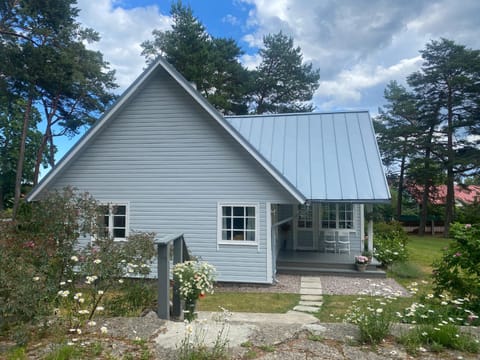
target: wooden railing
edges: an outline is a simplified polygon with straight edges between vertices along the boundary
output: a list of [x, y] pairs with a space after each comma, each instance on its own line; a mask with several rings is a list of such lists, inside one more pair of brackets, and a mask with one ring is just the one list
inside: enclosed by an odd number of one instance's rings
[[[158, 256], [158, 262], [157, 266], [158, 274], [158, 301], [157, 314], [159, 318], [169, 320], [170, 318], [170, 277], [171, 245], [173, 245], [173, 265], [189, 260], [190, 258], [182, 233], [178, 233], [154, 239], [157, 246]], [[182, 316], [182, 304], [176, 284], [174, 282], [172, 298], [172, 317], [180, 319]]]

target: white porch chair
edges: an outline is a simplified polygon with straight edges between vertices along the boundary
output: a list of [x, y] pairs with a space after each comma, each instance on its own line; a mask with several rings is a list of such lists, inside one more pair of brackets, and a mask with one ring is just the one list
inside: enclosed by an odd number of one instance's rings
[[336, 241], [335, 232], [331, 231], [324, 231], [323, 234], [323, 238], [324, 252], [331, 252], [336, 253], [337, 249], [336, 248]]
[[346, 252], [346, 253], [350, 254], [350, 232], [344, 232], [340, 231], [338, 232], [337, 245], [337, 249], [338, 253]]

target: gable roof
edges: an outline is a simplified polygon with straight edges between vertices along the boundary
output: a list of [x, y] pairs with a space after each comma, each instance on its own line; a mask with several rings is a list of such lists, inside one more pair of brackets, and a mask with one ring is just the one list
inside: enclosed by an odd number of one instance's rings
[[313, 113], [263, 115], [259, 116], [236, 116], [225, 118], [253, 147], [308, 199], [314, 201], [383, 202], [389, 200], [390, 195], [375, 137], [372, 121], [367, 111], [355, 112]]
[[57, 164], [32, 190], [27, 197], [27, 201], [34, 200], [62, 171], [73, 158], [86, 147], [98, 132], [108, 124], [123, 107], [142, 87], [153, 75], [157, 69], [161, 69], [165, 70], [199, 105], [215, 120], [259, 163], [295, 198], [301, 203], [305, 202], [306, 198], [290, 183], [267, 161], [254, 149], [252, 145], [241, 136], [225, 119], [222, 114], [215, 109], [190, 83], [163, 58], [160, 57], [146, 69], [127, 89], [113, 105], [79, 140], [64, 156]]
[[162, 58], [160, 57], [144, 71], [113, 105], [80, 139], [30, 193], [27, 197], [28, 201], [35, 199], [66, 167], [116, 115], [153, 75], [158, 70], [164, 70], [223, 128], [280, 184], [299, 202], [303, 204], [306, 200], [331, 201], [367, 202], [387, 201], [390, 197], [378, 150], [372, 125], [368, 112], [290, 114], [232, 117], [225, 117], [214, 108], [187, 80]]

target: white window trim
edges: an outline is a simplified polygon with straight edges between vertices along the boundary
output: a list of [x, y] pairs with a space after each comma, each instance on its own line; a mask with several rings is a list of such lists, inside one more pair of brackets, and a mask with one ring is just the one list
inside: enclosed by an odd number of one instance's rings
[[[125, 226], [125, 237], [120, 238], [120, 237], [113, 238], [114, 241], [118, 242], [127, 241], [128, 235], [129, 237], [129, 233], [130, 225], [129, 227], [130, 216], [130, 212], [129, 210], [130, 206], [130, 202], [128, 201], [100, 201], [98, 206], [109, 206], [109, 217], [111, 217], [111, 207], [114, 206], [124, 206], [126, 207], [126, 211], [125, 215], [126, 219]], [[91, 234], [91, 242], [95, 242], [96, 238], [95, 234]], [[109, 234], [114, 229], [109, 227]]]
[[324, 230], [349, 231], [356, 230], [355, 227], [355, 208], [354, 204], [350, 204], [351, 206], [352, 220], [350, 221], [352, 224], [352, 228], [341, 228], [339, 227], [340, 223], [340, 207], [341, 203], [331, 203], [335, 205], [335, 228], [325, 227], [323, 227], [323, 223], [324, 219], [321, 217], [319, 217], [319, 228], [320, 230]]
[[[242, 202], [218, 202], [217, 205], [217, 250], [219, 245], [245, 246], [259, 246], [259, 235], [260, 209], [260, 203]], [[251, 241], [245, 240], [241, 241], [229, 240], [222, 240], [222, 207], [228, 206], [235, 207], [235, 206], [242, 207], [255, 207], [255, 241]]]

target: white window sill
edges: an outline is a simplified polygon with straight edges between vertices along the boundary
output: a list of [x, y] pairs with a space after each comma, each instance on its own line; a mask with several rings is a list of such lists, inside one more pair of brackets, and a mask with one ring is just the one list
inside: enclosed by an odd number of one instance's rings
[[218, 241], [217, 244], [220, 245], [225, 245], [244, 246], [258, 246], [258, 242], [241, 240], [232, 240], [230, 241]]

